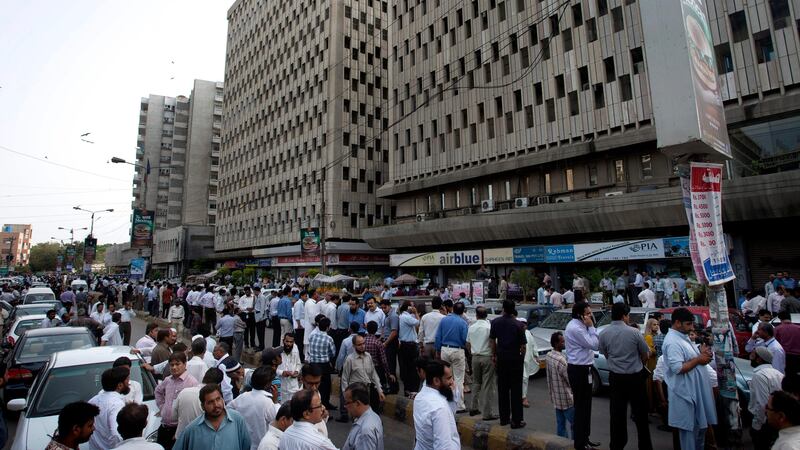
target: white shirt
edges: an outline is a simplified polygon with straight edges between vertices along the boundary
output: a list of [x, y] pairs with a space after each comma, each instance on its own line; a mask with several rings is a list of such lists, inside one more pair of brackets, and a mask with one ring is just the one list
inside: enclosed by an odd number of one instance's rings
[[198, 304], [199, 298], [201, 294], [199, 291], [196, 291], [192, 290], [187, 294], [186, 299], [187, 303], [192, 306], [197, 306]]
[[331, 322], [331, 329], [337, 329], [337, 319], [336, 315], [337, 311], [337, 306], [334, 302], [330, 301], [322, 302], [321, 309], [321, 313], [325, 315]]
[[779, 312], [781, 308], [781, 304], [784, 298], [785, 297], [777, 292], [772, 292], [768, 297], [766, 304], [766, 308], [774, 315], [775, 315]]
[[278, 304], [280, 301], [281, 297], [280, 296], [276, 296], [272, 298], [271, 298], [269, 302], [269, 307], [270, 317], [277, 317], [278, 311]]
[[750, 400], [748, 404], [748, 409], [753, 416], [752, 425], [753, 429], [760, 430], [766, 421], [766, 413], [765, 408], [768, 402], [769, 397], [773, 391], [781, 390], [781, 383], [784, 377], [782, 373], [777, 370], [770, 364], [762, 364], [754, 369], [752, 378], [749, 383], [750, 389]]
[[644, 281], [642, 275], [639, 273], [638, 272], [635, 276], [634, 286], [639, 288], [643, 287], [643, 283]]
[[190, 360], [188, 360], [186, 365], [186, 369], [198, 382], [202, 382], [205, 374], [209, 367], [205, 361], [201, 358], [197, 356], [193, 356]]
[[99, 450], [105, 450], [113, 448], [123, 440], [117, 431], [117, 423], [116, 418], [119, 411], [124, 407], [125, 403], [123, 395], [115, 391], [103, 391], [88, 401], [100, 409], [99, 415], [95, 417], [94, 424], [94, 430], [88, 443], [88, 449]]
[[109, 325], [107, 324], [111, 322], [111, 316], [105, 311], [101, 313], [95, 312], [90, 315], [90, 318], [98, 322], [104, 326]]
[[[656, 366], [653, 372], [653, 381], [665, 381], [666, 371], [666, 363], [663, 355], [658, 358]], [[708, 377], [712, 388], [718, 387], [718, 380], [716, 372], [714, 368], [709, 364], [704, 366], [708, 373]]]
[[304, 308], [304, 315], [303, 326], [306, 330], [304, 337], [304, 344], [308, 344], [311, 332], [316, 329], [314, 322], [315, 317], [320, 313], [320, 309], [317, 303], [313, 298], [309, 298], [309, 299], [305, 301]]
[[800, 450], [800, 425], [794, 426], [780, 430], [778, 438], [772, 448], [772, 450]]
[[319, 432], [315, 425], [305, 421], [297, 421], [285, 431], [281, 437], [279, 446], [280, 450], [337, 450], [334, 444], [326, 437]]
[[655, 302], [656, 300], [654, 292], [648, 288], [639, 293], [638, 297], [641, 302], [643, 307], [648, 308], [655, 308], [656, 306]]
[[619, 294], [617, 294], [617, 295], [613, 297], [613, 303], [624, 303], [624, 301], [625, 301], [623, 296]]
[[278, 367], [276, 373], [281, 378], [281, 401], [284, 402], [290, 400], [294, 393], [300, 390], [299, 381], [299, 377], [289, 377], [283, 375], [284, 371], [293, 372], [300, 372], [302, 365], [296, 344], [288, 356], [285, 352], [281, 352], [282, 362]]
[[445, 316], [437, 310], [424, 314], [420, 320], [419, 333], [418, 339], [422, 343], [427, 343], [431, 344], [435, 342], [436, 333], [440, 322]]
[[376, 307], [374, 312], [367, 310], [365, 314], [364, 327], [371, 321], [375, 321], [378, 326], [378, 331], [376, 332], [376, 336], [380, 337], [384, 324], [385, 316], [384, 312], [380, 309]]
[[119, 310], [116, 312], [120, 312], [121, 318], [120, 322], [124, 323], [125, 322], [131, 322], [132, 319], [135, 315], [134, 311], [130, 309], [123, 308]]
[[136, 450], [163, 450], [162, 446], [156, 443], [152, 443], [147, 441], [145, 437], [137, 437], [135, 438], [127, 439], [121, 442], [115, 449]]
[[293, 306], [292, 316], [294, 329], [296, 329], [299, 327], [304, 327], [304, 322], [305, 314], [304, 302], [300, 299], [298, 299]]
[[267, 433], [258, 445], [257, 450], [279, 450], [280, 440], [284, 432], [277, 428], [272, 425], [270, 425]]
[[119, 330], [119, 324], [112, 322], [106, 326], [103, 331], [103, 335], [100, 340], [106, 342], [106, 345], [111, 346], [119, 346], [123, 345], [122, 339]]
[[416, 434], [416, 444], [413, 450], [459, 450], [461, 447], [459, 434], [456, 425], [454, 416], [444, 396], [436, 390], [425, 385], [415, 397], [413, 407], [413, 417]]
[[153, 348], [158, 344], [153, 338], [148, 335], [145, 335], [137, 341], [133, 348], [139, 349], [143, 357], [148, 357], [151, 355]]
[[568, 304], [573, 304], [575, 303], [574, 296], [574, 292], [570, 290], [567, 290], [562, 294], [563, 304], [570, 305]]
[[247, 312], [249, 308], [250, 309], [254, 307], [254, 298], [251, 294], [250, 296], [243, 296], [239, 297], [238, 302], [238, 304], [237, 302], [239, 309], [243, 312]]
[[253, 390], [241, 394], [227, 406], [239, 412], [245, 420], [251, 440], [251, 450], [256, 450], [263, 437], [266, 435], [270, 423], [275, 419], [276, 413], [275, 403], [273, 402], [270, 394], [263, 390]]
[[476, 322], [469, 326], [468, 330], [467, 341], [469, 343], [471, 352], [473, 356], [490, 356], [492, 355], [489, 343], [489, 337], [491, 325], [489, 321], [485, 319], [478, 319]]
[[184, 318], [184, 309], [182, 306], [174, 305], [169, 308], [168, 319], [171, 320], [175, 320], [182, 321]]
[[176, 436], [178, 436], [191, 422], [204, 413], [199, 398], [199, 393], [204, 384], [200, 384], [195, 386], [182, 389], [178, 394], [172, 404], [172, 416], [177, 419], [178, 425], [177, 424]]

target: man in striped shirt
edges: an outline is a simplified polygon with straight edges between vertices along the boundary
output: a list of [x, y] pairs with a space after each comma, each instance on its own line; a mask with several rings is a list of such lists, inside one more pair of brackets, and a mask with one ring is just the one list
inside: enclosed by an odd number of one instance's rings
[[567, 363], [565, 355], [561, 352], [565, 349], [565, 340], [562, 332], [554, 332], [551, 337], [551, 342], [552, 350], [546, 355], [546, 363], [547, 379], [551, 401], [555, 408], [557, 424], [557, 434], [562, 437], [569, 438], [573, 434], [572, 431], [574, 420], [574, 404], [572, 392], [567, 373]]

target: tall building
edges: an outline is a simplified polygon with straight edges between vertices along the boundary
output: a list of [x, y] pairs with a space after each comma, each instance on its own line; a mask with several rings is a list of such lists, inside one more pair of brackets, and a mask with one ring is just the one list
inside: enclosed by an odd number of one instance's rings
[[388, 127], [388, 59], [386, 27], [388, 7], [387, 1], [304, 2], [289, 8], [284, 3], [259, 0], [236, 0], [229, 10], [220, 177], [220, 199], [214, 250], [235, 260], [257, 258], [260, 266], [285, 267], [320, 266], [319, 256], [302, 256], [299, 245], [301, 229], [320, 227], [327, 240], [326, 263], [355, 266], [386, 265], [386, 256], [367, 256], [376, 252], [360, 240], [363, 228], [390, 221], [392, 201], [376, 199], [375, 192], [388, 176], [388, 139], [380, 130]]
[[24, 266], [29, 264], [32, 234], [32, 226], [29, 224], [4, 224], [0, 236], [0, 266], [5, 267], [7, 264], [13, 266]]
[[[681, 249], [688, 232], [675, 161], [658, 151], [645, 41], [662, 37], [643, 28], [639, 0], [475, 0], [467, 2], [394, 2], [391, 8], [391, 88], [390, 171], [377, 196], [395, 202], [397, 213], [391, 225], [366, 229], [361, 235], [373, 247], [397, 249], [392, 265], [418, 268], [443, 281], [483, 263], [497, 276], [522, 267], [570, 280], [574, 271], [647, 269], [672, 273], [691, 272], [691, 262]], [[789, 225], [797, 220], [800, 203], [798, 179], [800, 163], [800, 66], [797, 13], [787, 0], [761, 0], [744, 4], [718, 0], [705, 0], [717, 64], [717, 81], [721, 89], [734, 157], [726, 165], [723, 216], [740, 288], [762, 287], [770, 270], [800, 271], [800, 240]], [[620, 262], [608, 255], [579, 257], [582, 250], [606, 246], [629, 250]], [[639, 258], [642, 243], [662, 249], [647, 258]], [[443, 258], [417, 258], [432, 253]]]
[[215, 224], [223, 86], [221, 82], [195, 80], [191, 97], [179, 96], [175, 98], [156, 95], [142, 98], [137, 145], [132, 207], [155, 211], [155, 229], [167, 229], [186, 223], [194, 225], [211, 225]]

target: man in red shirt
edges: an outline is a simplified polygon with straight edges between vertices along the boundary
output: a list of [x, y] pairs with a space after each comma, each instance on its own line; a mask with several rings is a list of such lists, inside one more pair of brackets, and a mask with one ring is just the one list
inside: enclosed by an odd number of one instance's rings
[[163, 307], [162, 314], [162, 318], [167, 318], [168, 312], [171, 305], [173, 294], [173, 289], [172, 285], [168, 284], [163, 293], [162, 300]]
[[781, 345], [784, 349], [786, 356], [786, 360], [785, 375], [796, 374], [800, 373], [800, 325], [791, 322], [791, 313], [785, 311], [778, 312], [778, 317], [781, 321], [780, 325], [775, 328], [775, 338]]

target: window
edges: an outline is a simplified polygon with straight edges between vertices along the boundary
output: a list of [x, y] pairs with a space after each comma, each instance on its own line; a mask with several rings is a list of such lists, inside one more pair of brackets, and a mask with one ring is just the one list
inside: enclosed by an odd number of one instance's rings
[[604, 98], [604, 88], [602, 83], [594, 85], [594, 97], [595, 109], [599, 109], [605, 107]]
[[578, 69], [580, 88], [581, 91], [589, 90], [590, 86], [588, 71], [588, 66], [583, 66]]
[[632, 100], [632, 88], [630, 79], [630, 75], [625, 75], [619, 77], [618, 81], [622, 99], [622, 101], [627, 101]]
[[574, 27], [578, 27], [582, 25], [583, 21], [581, 5], [580, 3], [577, 4], [572, 6], [573, 24]]
[[493, 200], [493, 186], [494, 185], [490, 184], [487, 186], [488, 196], [488, 200]]
[[517, 90], [513, 92], [514, 96], [514, 110], [517, 112], [521, 111], [523, 106], [522, 105], [522, 95], [521, 90]]
[[349, 167], [343, 166], [342, 169], [342, 179], [346, 181], [347, 180], [350, 178], [349, 175]]
[[588, 42], [594, 42], [599, 38], [597, 37], [596, 20], [593, 18], [586, 20], [586, 33]]
[[346, 217], [349, 215], [349, 202], [342, 202], [342, 214], [345, 218]]
[[572, 28], [565, 30], [562, 36], [562, 41], [565, 53], [567, 51], [571, 51], [573, 48], [573, 43]]
[[510, 112], [505, 114], [506, 128], [506, 134], [510, 134], [513, 133], [514, 129], [513, 118], [513, 114]]
[[621, 7], [617, 7], [612, 9], [613, 26], [613, 30], [615, 33], [624, 30], [624, 22], [622, 9]]
[[440, 208], [441, 210], [445, 210], [446, 208], [446, 195], [443, 191], [440, 195]]
[[551, 36], [557, 36], [560, 32], [559, 16], [557, 15], [553, 15], [549, 17]]
[[597, 0], [598, 13], [600, 17], [601, 16], [606, 15], [608, 12], [608, 4], [607, 0]]
[[608, 57], [603, 60], [605, 72], [606, 80], [607, 83], [610, 83], [616, 80], [616, 76], [614, 64], [614, 60], [613, 56]]
[[562, 98], [566, 95], [565, 90], [564, 76], [563, 75], [559, 75], [555, 77], [555, 79], [556, 89], [558, 98]]
[[646, 180], [652, 178], [653, 175], [652, 170], [652, 162], [650, 154], [641, 155], [641, 171], [642, 179]]
[[545, 39], [540, 42], [541, 48], [542, 57], [545, 61], [550, 59], [550, 46], [549, 39]]
[[456, 208], [460, 208], [460, 191], [457, 190], [455, 193], [456, 195], [456, 205], [455, 203]]
[[620, 159], [614, 161], [615, 175], [615, 183], [624, 183], [625, 181], [624, 160]]
[[547, 121], [550, 122], [554, 122], [555, 120], [555, 106], [554, 99], [549, 99], [547, 100], [546, 101], [546, 109]]
[[570, 116], [575, 116], [579, 114], [579, 108], [578, 95], [577, 91], [573, 91], [569, 93], [568, 97], [570, 112]]
[[506, 20], [506, 6], [505, 2], [502, 2], [498, 4], [498, 20], [501, 22]]
[[526, 127], [531, 129], [534, 125], [534, 118], [533, 109], [531, 105], [525, 107], [525, 119]]
[[589, 185], [592, 186], [596, 186], [598, 183], [598, 173], [597, 166], [595, 165], [591, 165], [588, 167], [589, 177]]
[[543, 83], [539, 82], [534, 84], [534, 92], [536, 105], [542, 105], [544, 101], [543, 98], [543, 91], [542, 84]]
[[565, 171], [565, 175], [566, 191], [570, 191], [574, 190], [574, 176], [573, 169], [566, 169]]
[[717, 66], [717, 73], [720, 75], [733, 72], [733, 65], [732, 56], [729, 43], [723, 43], [715, 47], [715, 51]]
[[551, 174], [549, 173], [545, 173], [544, 178], [545, 189], [545, 193], [547, 194], [551, 193]]
[[477, 193], [477, 189], [476, 187], [472, 187], [470, 193], [470, 204], [472, 205], [476, 205], [478, 202]]
[[769, 4], [771, 12], [773, 23], [775, 29], [781, 29], [789, 26], [789, 19], [790, 13], [787, 0], [769, 0]]
[[736, 43], [741, 42], [748, 39], [748, 33], [747, 20], [744, 11], [739, 11], [729, 15], [733, 37], [733, 42]]
[[758, 63], [763, 63], [771, 61], [775, 58], [774, 49], [769, 29], [756, 34], [753, 36]]
[[494, 139], [495, 135], [494, 120], [493, 118], [489, 118], [486, 123], [487, 129], [487, 135], [488, 139]]
[[631, 50], [631, 58], [633, 69], [633, 74], [644, 74], [644, 65], [643, 52], [641, 47], [638, 47]]

